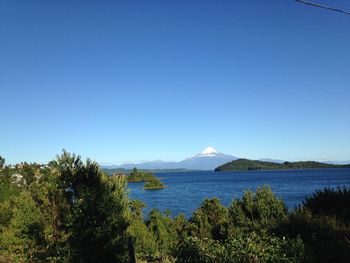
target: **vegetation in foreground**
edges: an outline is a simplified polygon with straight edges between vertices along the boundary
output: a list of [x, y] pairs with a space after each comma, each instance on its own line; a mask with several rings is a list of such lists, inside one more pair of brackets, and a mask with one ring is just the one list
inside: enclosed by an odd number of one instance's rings
[[207, 263], [250, 262], [347, 262], [350, 257], [350, 189], [325, 189], [308, 198], [294, 211], [288, 211], [283, 201], [276, 197], [268, 187], [264, 186], [254, 192], [246, 191], [241, 199], [233, 200], [229, 207], [223, 206], [217, 198], [205, 199], [201, 206], [193, 212], [191, 218], [187, 219], [182, 215], [172, 217], [169, 211], [152, 210], [145, 221], [142, 210], [146, 205], [138, 200], [128, 200], [125, 176], [107, 176], [99, 168], [97, 164], [89, 160], [83, 162], [80, 157], [64, 151], [57, 159], [45, 165], [23, 163], [13, 166], [5, 165], [4, 159], [0, 157], [0, 262], [203, 262]]
[[292, 169], [305, 169], [328, 168], [350, 168], [350, 164], [344, 165], [337, 165], [324, 163], [313, 161], [288, 162], [280, 163], [271, 162], [255, 160], [243, 159], [239, 159], [227, 163], [215, 168], [215, 171], [237, 171], [260, 170], [269, 170]]

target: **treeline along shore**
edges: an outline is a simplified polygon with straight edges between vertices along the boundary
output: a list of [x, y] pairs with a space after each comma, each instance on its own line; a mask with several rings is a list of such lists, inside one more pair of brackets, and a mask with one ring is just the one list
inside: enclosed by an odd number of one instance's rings
[[25, 163], [14, 165], [6, 165], [4, 158], [0, 157], [0, 262], [145, 262], [215, 263], [244, 262], [348, 262], [350, 257], [350, 190], [346, 188], [318, 190], [292, 211], [287, 210], [285, 203], [274, 194], [268, 186], [262, 186], [254, 192], [246, 191], [241, 199], [234, 199], [229, 206], [223, 206], [218, 198], [205, 199], [188, 220], [182, 215], [172, 216], [170, 211], [159, 211], [154, 209], [147, 215], [143, 216], [143, 208], [147, 205], [138, 200], [131, 200], [128, 196], [127, 183], [148, 176], [134, 169], [131, 177], [116, 174], [112, 176], [105, 174], [96, 162], [89, 160], [83, 161], [80, 156], [63, 151], [57, 158], [47, 164]]
[[270, 162], [264, 161], [244, 159], [239, 159], [229, 162], [215, 168], [215, 171], [239, 171], [262, 170], [272, 170], [295, 169], [317, 169], [328, 168], [326, 169], [333, 168], [350, 168], [350, 164], [341, 165], [324, 163], [320, 162], [312, 161], [288, 162], [288, 161], [281, 163]]

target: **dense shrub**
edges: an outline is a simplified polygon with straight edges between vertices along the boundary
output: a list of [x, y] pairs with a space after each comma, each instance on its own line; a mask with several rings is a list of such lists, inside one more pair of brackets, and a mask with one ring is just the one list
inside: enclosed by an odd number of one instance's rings
[[323, 190], [318, 190], [311, 196], [306, 198], [302, 205], [303, 209], [308, 209], [315, 215], [319, 215], [331, 217], [334, 217], [341, 222], [347, 225], [350, 225], [350, 189], [345, 188], [341, 188], [335, 189], [326, 188]]
[[297, 209], [290, 213], [288, 221], [280, 225], [278, 229], [279, 234], [294, 237], [298, 234], [305, 243], [308, 262], [347, 262], [350, 257], [350, 224], [348, 216], [350, 212], [349, 203], [349, 190], [345, 189], [325, 189], [321, 191], [318, 191], [311, 197], [306, 198], [302, 205]]
[[194, 262], [205, 263], [226, 263], [230, 262], [234, 263], [269, 262], [299, 262], [303, 259], [304, 247], [301, 239], [289, 240], [282, 238], [273, 237], [266, 235], [258, 235], [254, 232], [246, 235], [239, 235], [235, 237], [231, 237], [224, 242], [222, 242], [210, 239], [200, 239], [196, 237], [190, 237], [181, 245], [177, 259], [177, 262], [186, 263]]
[[191, 234], [200, 238], [211, 238], [217, 240], [221, 240], [225, 239], [227, 235], [227, 231], [228, 213], [227, 208], [223, 206], [217, 198], [204, 200], [200, 208], [195, 211], [190, 219], [191, 227]]
[[246, 191], [241, 199], [234, 200], [228, 210], [229, 212], [229, 223], [232, 230], [256, 231], [266, 230], [275, 228], [277, 225], [286, 220], [287, 216], [287, 210], [283, 201], [274, 195], [270, 188], [266, 186], [256, 189], [256, 193], [252, 193], [251, 191]]

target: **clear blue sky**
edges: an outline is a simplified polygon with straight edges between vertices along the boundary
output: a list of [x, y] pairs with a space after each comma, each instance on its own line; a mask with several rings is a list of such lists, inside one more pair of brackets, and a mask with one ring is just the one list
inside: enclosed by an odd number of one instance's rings
[[[350, 16], [300, 4], [291, 0], [187, 1], [33, 1], [1, 0], [0, 5], [0, 153], [10, 163], [25, 161], [47, 162], [64, 148], [103, 163], [120, 163], [128, 161], [161, 159], [166, 160], [178, 160], [193, 155], [207, 146], [211, 146], [222, 152], [245, 158], [261, 158], [266, 157], [290, 160], [350, 160]], [[350, 1], [318, 1], [318, 2], [350, 10]]]

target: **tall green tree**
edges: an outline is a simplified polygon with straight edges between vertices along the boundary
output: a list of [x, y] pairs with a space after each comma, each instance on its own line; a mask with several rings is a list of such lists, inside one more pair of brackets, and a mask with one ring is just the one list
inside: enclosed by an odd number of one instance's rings
[[86, 262], [124, 262], [128, 261], [127, 239], [127, 229], [129, 225], [129, 212], [125, 178], [117, 176], [109, 177], [102, 173], [97, 164], [89, 160], [83, 163], [80, 157], [65, 151], [57, 159], [57, 166], [60, 173], [61, 184], [66, 191], [66, 197], [68, 199], [72, 216], [71, 221], [71, 235], [69, 240], [72, 253], [72, 257], [73, 261]]
[[21, 193], [17, 196], [12, 196], [5, 202], [0, 205], [0, 219], [1, 223], [0, 230], [0, 261], [15, 262], [14, 258], [20, 262], [129, 262], [127, 238], [127, 230], [130, 220], [125, 178], [116, 176], [109, 177], [102, 173], [97, 164], [88, 160], [84, 164], [79, 156], [64, 151], [54, 162], [50, 162], [49, 172], [44, 174], [37, 180], [33, 181], [30, 185], [21, 188]]
[[162, 214], [159, 210], [155, 209], [152, 209], [146, 222], [146, 224], [149, 230], [155, 238], [157, 244], [158, 250], [160, 253], [165, 254], [170, 253], [172, 248], [175, 243], [175, 236], [174, 236], [170, 234], [171, 226], [172, 221], [168, 213]]

